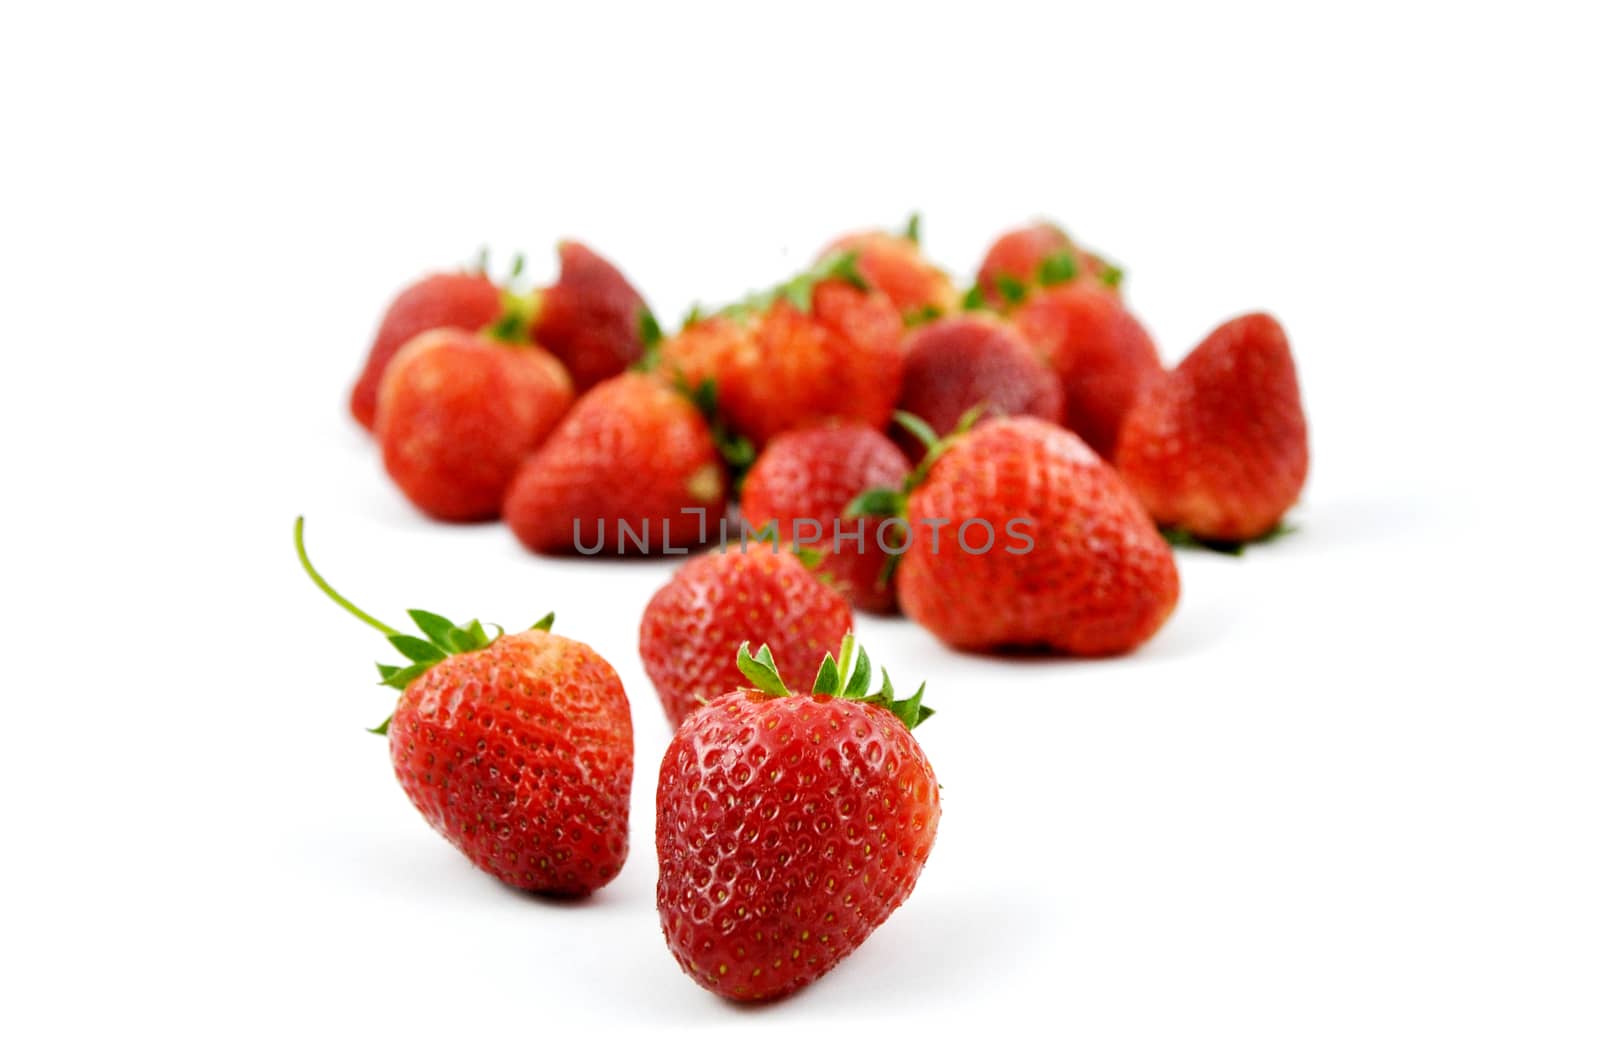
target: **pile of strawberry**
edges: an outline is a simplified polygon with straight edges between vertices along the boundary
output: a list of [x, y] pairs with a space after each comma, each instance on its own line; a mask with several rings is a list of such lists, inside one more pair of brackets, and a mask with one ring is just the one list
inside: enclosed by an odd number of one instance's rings
[[712, 312], [695, 310], [675, 335], [664, 336], [641, 296], [616, 268], [578, 242], [562, 243], [559, 280], [531, 293], [493, 282], [482, 269], [427, 277], [399, 295], [385, 317], [350, 402], [355, 417], [375, 431], [389, 476], [421, 511], [447, 522], [503, 518], [527, 548], [545, 554], [668, 554], [740, 538], [739, 525], [808, 549], [819, 569], [854, 606], [881, 613], [899, 609], [952, 646], [976, 650], [1033, 647], [1080, 655], [1124, 654], [1158, 631], [1178, 600], [1178, 574], [1163, 540], [1232, 551], [1278, 533], [1306, 478], [1309, 451], [1295, 368], [1283, 330], [1264, 313], [1223, 323], [1170, 372], [1122, 296], [1122, 271], [1047, 223], [1007, 232], [992, 245], [964, 295], [922, 253], [915, 218], [903, 233], [863, 232], [839, 238], [799, 277]]
[[[915, 219], [905, 232], [843, 236], [800, 276], [712, 312], [696, 311], [668, 337], [623, 274], [579, 243], [562, 244], [560, 279], [540, 291], [495, 284], [482, 269], [424, 278], [391, 305], [350, 401], [353, 414], [376, 433], [390, 477], [420, 510], [443, 521], [504, 519], [527, 548], [545, 554], [677, 554], [721, 544], [683, 564], [643, 609], [639, 653], [675, 735], [661, 764], [657, 790], [658, 907], [670, 952], [700, 985], [737, 1000], [775, 999], [811, 983], [857, 947], [910, 893], [930, 852], [939, 819], [939, 785], [911, 730], [928, 715], [921, 692], [900, 700], [854, 644], [852, 608], [907, 615], [953, 647], [1105, 656], [1132, 652], [1165, 624], [1180, 594], [1171, 541], [1231, 551], [1278, 533], [1305, 480], [1309, 452], [1295, 369], [1283, 331], [1269, 315], [1250, 314], [1222, 324], [1170, 372], [1121, 295], [1122, 271], [1046, 224], [1007, 233], [993, 244], [964, 295], [922, 254]], [[633, 750], [631, 706], [613, 667], [586, 644], [550, 632], [550, 616], [514, 635], [413, 610], [418, 636], [387, 626], [340, 597], [311, 566], [296, 528], [304, 568], [337, 603], [383, 633], [407, 663], [379, 666], [381, 681], [403, 693], [382, 726], [400, 784], [429, 822], [482, 869], [521, 889], [583, 895], [610, 882], [626, 859]], [[791, 690], [783, 676], [813, 675], [810, 692]]]

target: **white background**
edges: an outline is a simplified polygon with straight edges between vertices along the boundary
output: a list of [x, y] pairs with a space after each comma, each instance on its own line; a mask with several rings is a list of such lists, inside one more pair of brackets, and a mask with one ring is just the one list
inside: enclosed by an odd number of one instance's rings
[[[134, 5], [8, 9], [1, 24], [5, 563], [3, 1037], [8, 1058], [141, 1050], [176, 1058], [295, 1053], [447, 1058], [876, 1057], [1016, 1042], [1083, 1060], [1595, 1059], [1600, 1050], [1594, 415], [1600, 355], [1594, 26], [1583, 5], [1125, 5], [659, 5], [638, 9], [504, 6]], [[637, 615], [670, 565], [542, 561], [521, 553], [505, 528], [430, 526], [393, 492], [342, 404], [385, 300], [421, 271], [466, 261], [483, 242], [552, 271], [554, 239], [574, 234], [620, 262], [664, 319], [779, 278], [843, 228], [896, 222], [921, 207], [930, 253], [966, 275], [999, 230], [1043, 213], [1130, 267], [1130, 300], [1173, 361], [1221, 319], [1258, 306], [1279, 314], [1294, 340], [1313, 433], [1313, 473], [1294, 537], [1240, 560], [1183, 554], [1183, 601], [1169, 626], [1135, 657], [1093, 663], [957, 657], [910, 624], [862, 620], [865, 643], [905, 684], [926, 676], [939, 716], [919, 733], [945, 787], [940, 838], [916, 894], [852, 959], [792, 1002], [757, 1010], [728, 1007], [677, 972], [653, 914], [653, 785], [668, 730], [635, 655]], [[304, 511], [313, 553], [340, 589], [390, 619], [410, 605], [519, 625], [547, 611], [616, 664], [635, 706], [637, 771], [632, 855], [618, 881], [584, 904], [551, 904], [503, 890], [432, 835], [392, 782], [384, 743], [363, 733], [391, 704], [370, 671], [383, 643], [321, 599], [294, 567], [289, 531]]]

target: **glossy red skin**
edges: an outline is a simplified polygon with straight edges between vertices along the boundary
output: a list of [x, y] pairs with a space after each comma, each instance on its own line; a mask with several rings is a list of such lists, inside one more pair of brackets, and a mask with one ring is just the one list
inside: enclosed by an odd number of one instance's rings
[[856, 269], [872, 287], [884, 293], [902, 316], [919, 314], [930, 308], [942, 314], [953, 310], [959, 302], [959, 296], [947, 275], [924, 256], [918, 244], [908, 238], [880, 231], [868, 231], [844, 235], [827, 247], [821, 257], [840, 251], [856, 251]]
[[[726, 504], [726, 475], [705, 420], [689, 401], [663, 381], [631, 371], [603, 382], [581, 397], [543, 446], [525, 461], [505, 496], [504, 517], [516, 536], [532, 551], [561, 554], [577, 552], [573, 520], [582, 521], [582, 543], [586, 549], [601, 541], [599, 527], [604, 529], [602, 556], [625, 554], [676, 552], [715, 538]], [[649, 528], [648, 550], [618, 533], [618, 521], [626, 521], [636, 534]]]
[[427, 515], [443, 521], [474, 521], [496, 519], [506, 490], [524, 459], [544, 441], [573, 403], [572, 384], [559, 362], [534, 346], [506, 346], [474, 332], [438, 328], [415, 337], [396, 354], [383, 381], [375, 429], [387, 473], [408, 499]]
[[629, 705], [620, 680], [608, 662], [583, 643], [539, 630], [503, 636], [486, 649], [449, 657], [408, 685], [389, 724], [388, 737], [395, 774], [407, 795], [429, 823], [480, 868], [506, 884], [535, 892], [583, 896], [615, 878], [626, 858], [633, 747]]
[[[876, 487], [898, 488], [912, 468], [904, 455], [882, 432], [860, 425], [825, 425], [799, 429], [777, 435], [764, 450], [746, 475], [740, 499], [742, 520], [756, 530], [773, 523], [784, 541], [815, 530], [808, 524], [796, 529], [796, 520], [815, 520], [821, 525], [821, 542], [802, 544], [822, 555], [816, 571], [831, 578], [833, 586], [856, 607], [877, 612], [894, 611], [893, 585], [881, 580], [889, 558], [876, 541], [880, 518], [842, 518], [846, 507], [864, 490]], [[842, 532], [852, 537], [835, 537], [835, 520]], [[862, 532], [859, 547], [852, 536], [858, 528]]]
[[884, 428], [892, 414], [902, 374], [902, 319], [882, 292], [862, 292], [845, 282], [827, 281], [815, 286], [812, 313], [806, 313], [780, 298], [768, 309], [739, 321], [718, 315], [688, 326], [664, 345], [660, 369], [669, 379], [681, 372], [691, 385], [715, 378], [720, 409], [731, 425], [761, 447], [782, 431], [833, 420]]
[[707, 701], [746, 683], [737, 666], [737, 649], [747, 641], [754, 648], [766, 643], [782, 673], [813, 677], [828, 652], [836, 652], [853, 624], [849, 605], [842, 596], [819, 581], [793, 553], [763, 544], [748, 544], [742, 553], [736, 543], [726, 552], [710, 553], [690, 560], [652, 597], [643, 614], [640, 630], [640, 655], [670, 723], [675, 727]]
[[1110, 460], [1125, 418], [1142, 393], [1161, 379], [1162, 369], [1156, 346], [1144, 327], [1111, 290], [1095, 282], [1074, 282], [1035, 291], [1013, 316], [1017, 328], [1055, 370], [1062, 383], [1064, 399], [1064, 423], [1086, 441], [1098, 454]]
[[[913, 534], [896, 576], [903, 612], [953, 647], [972, 651], [1037, 650], [1083, 656], [1117, 655], [1133, 650], [1158, 631], [1177, 603], [1180, 583], [1170, 548], [1119, 476], [1071, 432], [1048, 422], [1026, 417], [991, 421], [962, 437], [933, 467], [926, 481], [912, 493], [907, 511]], [[966, 519], [987, 519], [995, 530], [994, 547], [984, 555], [962, 551], [954, 534]], [[1035, 541], [1031, 551], [1012, 554], [1024, 545], [1006, 533], [1012, 518], [1032, 519], [1025, 533]], [[935, 553], [927, 519], [947, 519]], [[968, 540], [975, 550], [986, 540], [981, 526], [973, 525]]]
[[580, 394], [599, 382], [622, 372], [640, 358], [645, 350], [639, 322], [647, 304], [625, 277], [609, 262], [579, 242], [568, 240], [559, 244], [560, 274], [556, 284], [541, 291], [533, 333], [534, 340], [565, 363]]
[[1157, 523], [1184, 529], [1200, 539], [1243, 543], [1271, 531], [1299, 498], [1310, 466], [1308, 435], [1293, 358], [1282, 328], [1271, 316], [1257, 312], [1227, 322], [1212, 333], [1135, 408], [1125, 427], [1116, 458], [1118, 469]]
[[684, 971], [703, 987], [732, 1000], [755, 1001], [783, 997], [815, 981], [861, 944], [910, 895], [934, 842], [940, 815], [938, 783], [922, 749], [901, 722], [882, 707], [825, 695], [774, 697], [745, 690], [726, 694], [691, 715], [673, 738], [663, 759], [657, 792], [658, 910], [668, 946]]
[[[1062, 383], [1017, 330], [1001, 319], [986, 313], [969, 313], [937, 321], [909, 332], [905, 343], [906, 363], [898, 407], [922, 418], [942, 437], [954, 429], [964, 413], [982, 403], [981, 421], [1000, 416], [1027, 415], [1053, 421], [1061, 420], [1063, 405]], [[913, 459], [920, 459], [925, 447], [897, 425], [891, 434]]]
[[365, 364], [351, 392], [349, 403], [352, 416], [370, 431], [375, 425], [380, 384], [388, 364], [403, 345], [416, 336], [431, 329], [450, 327], [474, 331], [485, 327], [497, 319], [502, 311], [502, 296], [500, 288], [481, 273], [448, 273], [428, 276], [402, 291], [389, 306], [371, 346]]

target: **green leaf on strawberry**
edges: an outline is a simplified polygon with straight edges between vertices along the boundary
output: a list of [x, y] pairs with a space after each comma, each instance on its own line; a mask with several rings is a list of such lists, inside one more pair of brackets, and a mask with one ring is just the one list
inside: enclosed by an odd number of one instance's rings
[[[366, 613], [332, 588], [311, 563], [304, 544], [304, 517], [297, 517], [295, 524], [295, 547], [302, 568], [324, 594], [346, 611], [386, 636], [389, 643], [411, 663], [404, 665], [377, 664], [381, 685], [403, 691], [413, 681], [450, 656], [472, 652], [489, 647], [504, 633], [496, 624], [492, 635], [477, 618], [463, 624], [457, 624], [438, 614], [420, 609], [408, 610], [408, 615], [421, 633], [420, 637], [403, 632]], [[533, 629], [549, 631], [555, 616], [551, 612], [534, 624]], [[387, 734], [388, 718], [370, 731], [380, 735]]]
[[[846, 633], [837, 658], [830, 651], [821, 663], [812, 688], [814, 694], [838, 697], [879, 706], [890, 711], [909, 729], [913, 729], [935, 713], [921, 702], [926, 691], [924, 682], [910, 698], [896, 699], [892, 683], [886, 670], [880, 670], [881, 682], [879, 692], [869, 695], [872, 676], [872, 665], [864, 649], [860, 648], [853, 634]], [[765, 644], [752, 656], [746, 641], [738, 651], [739, 669], [757, 690], [776, 697], [793, 695], [779, 674], [769, 649]]]

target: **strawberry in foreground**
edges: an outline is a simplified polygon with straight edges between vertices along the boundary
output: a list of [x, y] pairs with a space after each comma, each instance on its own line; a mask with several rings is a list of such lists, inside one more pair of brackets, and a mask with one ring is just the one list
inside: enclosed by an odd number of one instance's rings
[[909, 525], [908, 543], [898, 562], [896, 586], [903, 612], [951, 646], [972, 651], [1037, 650], [1085, 656], [1117, 655], [1133, 650], [1159, 630], [1177, 604], [1180, 583], [1170, 548], [1117, 473], [1071, 432], [1034, 417], [995, 420], [955, 436], [930, 441], [929, 455], [900, 492], [870, 492], [855, 503], [858, 510], [902, 517]]
[[408, 611], [423, 637], [405, 634], [370, 616], [337, 593], [312, 566], [304, 549], [302, 517], [295, 525], [296, 549], [305, 572], [332, 601], [380, 632], [411, 662], [404, 666], [378, 665], [383, 684], [402, 691], [395, 712], [374, 731], [387, 736], [395, 773], [406, 794], [430, 824], [480, 868], [511, 887], [558, 895], [586, 895], [616, 877], [626, 857], [633, 753], [630, 708], [613, 667], [586, 644], [550, 633], [551, 615], [519, 634], [489, 633], [477, 619], [461, 626], [425, 610]]
[[740, 686], [741, 676], [734, 653], [741, 644], [752, 641], [765, 642], [779, 664], [801, 674], [814, 670], [851, 628], [851, 611], [845, 599], [818, 579], [792, 552], [754, 543], [743, 552], [712, 553], [688, 561], [648, 602], [640, 626], [640, 655], [673, 727], [710, 699]]
[[947, 274], [924, 257], [920, 244], [920, 218], [914, 214], [901, 234], [877, 230], [850, 233], [837, 239], [827, 247], [819, 261], [826, 261], [832, 254], [855, 252], [857, 269], [869, 286], [885, 294], [909, 325], [935, 319], [955, 309], [959, 298]]
[[1295, 366], [1285, 332], [1272, 316], [1254, 312], [1223, 324], [1204, 340], [1137, 405], [1125, 424], [1116, 456], [1118, 470], [1156, 522], [1205, 543], [1242, 544], [1271, 535], [1299, 497], [1309, 469], [1309, 444]]
[[[1063, 403], [1062, 383], [1013, 326], [992, 314], [968, 312], [915, 329], [907, 336], [905, 369], [898, 407], [924, 420], [939, 436], [953, 431], [965, 412], [981, 406], [981, 417], [1029, 415], [1053, 421], [1061, 418]], [[922, 443], [897, 426], [891, 434], [912, 458], [921, 458]]]
[[444, 521], [490, 520], [499, 515], [503, 495], [524, 458], [543, 442], [573, 403], [573, 388], [564, 367], [547, 353], [527, 344], [511, 345], [478, 333], [450, 328], [429, 330], [408, 342], [397, 354], [384, 376], [375, 428], [386, 469], [401, 491], [426, 514]]
[[485, 328], [502, 315], [503, 297], [501, 288], [480, 268], [472, 271], [433, 274], [416, 282], [397, 295], [386, 311], [350, 397], [350, 409], [353, 417], [367, 429], [374, 428], [381, 381], [390, 361], [405, 343], [427, 330], [448, 327], [474, 331]]
[[[816, 570], [856, 607], [877, 612], [893, 612], [894, 597], [891, 583], [883, 577], [888, 557], [877, 538], [881, 519], [843, 516], [850, 503], [865, 490], [899, 485], [912, 468], [903, 453], [880, 431], [861, 425], [828, 425], [792, 430], [774, 438], [756, 460], [744, 481], [740, 502], [743, 521], [755, 531], [772, 527], [780, 540], [820, 554]], [[823, 645], [831, 647], [838, 639], [827, 639]]]
[[675, 735], [663, 759], [657, 792], [658, 908], [667, 945], [685, 972], [704, 987], [731, 1000], [754, 1001], [780, 998], [812, 983], [852, 952], [910, 895], [934, 842], [940, 815], [939, 791], [933, 770], [910, 731], [931, 713], [921, 704], [922, 692], [897, 701], [886, 672], [879, 692], [869, 696], [872, 665], [847, 636], [838, 658], [825, 657], [810, 694], [789, 691], [765, 646], [752, 658], [747, 645], [738, 650], [739, 669], [754, 688], [727, 693], [692, 714]]
[[891, 416], [901, 380], [901, 319], [886, 295], [872, 289], [857, 268], [855, 252], [838, 253], [784, 284], [708, 316], [694, 317], [661, 347], [657, 372], [692, 389], [714, 382], [719, 408], [730, 426], [760, 448], [781, 431], [834, 420], [883, 428]]
[[567, 239], [559, 244], [560, 274], [557, 282], [538, 293], [533, 300], [533, 339], [565, 364], [579, 393], [623, 371], [643, 356], [654, 325], [645, 302], [628, 280], [608, 261], [581, 243]]
[[724, 514], [728, 481], [710, 426], [691, 400], [661, 380], [635, 371], [602, 382], [582, 396], [540, 449], [525, 461], [506, 494], [503, 517], [528, 549], [543, 553], [636, 554], [674, 552], [703, 543]]
[[1113, 455], [1124, 420], [1138, 398], [1162, 376], [1162, 369], [1156, 347], [1143, 326], [1112, 291], [1098, 284], [1064, 283], [1044, 286], [1030, 295], [1013, 316], [1017, 328], [1054, 369], [1061, 381], [1064, 399], [1063, 422], [1108, 461]]

